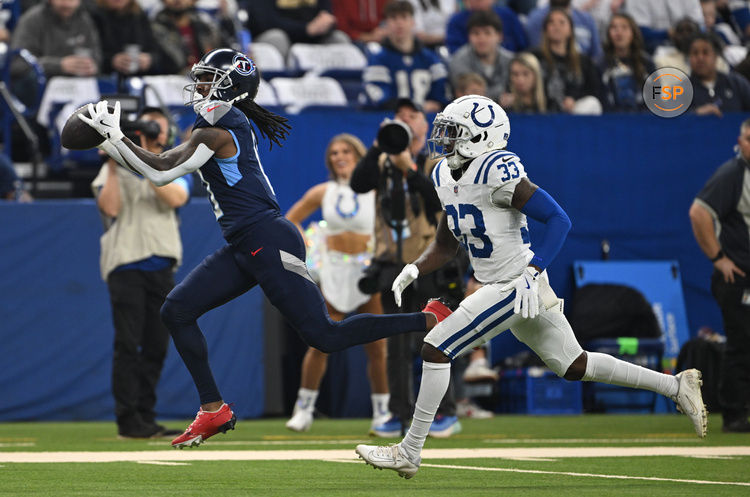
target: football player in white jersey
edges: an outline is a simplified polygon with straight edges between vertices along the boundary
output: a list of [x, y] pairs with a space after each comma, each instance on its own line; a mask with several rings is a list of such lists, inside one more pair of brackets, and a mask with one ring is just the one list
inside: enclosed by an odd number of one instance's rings
[[[654, 391], [674, 399], [680, 410], [690, 417], [697, 435], [704, 438], [707, 428], [707, 415], [700, 391], [701, 373], [693, 368], [672, 377], [601, 353], [583, 351], [562, 311], [562, 304], [549, 285], [545, 269], [558, 253], [571, 226], [568, 216], [549, 194], [530, 181], [518, 156], [505, 149], [510, 133], [510, 123], [504, 110], [490, 98], [470, 95], [456, 99], [436, 116], [430, 141], [433, 157], [442, 159], [433, 170], [432, 177], [445, 212], [432, 243], [414, 263], [407, 265], [393, 283], [393, 291], [399, 304], [401, 292], [420, 275], [435, 270], [455, 255], [459, 243], [469, 253], [476, 277], [484, 286], [465, 299], [456, 310], [427, 334], [422, 350], [423, 372], [412, 424], [403, 440], [394, 446], [357, 445], [356, 451], [369, 465], [397, 471], [401, 477], [411, 478], [419, 468], [421, 451], [439, 403], [447, 388], [450, 376], [450, 361], [508, 329], [521, 341], [534, 350], [552, 371], [568, 380], [596, 381]], [[545, 223], [545, 236], [531, 250], [526, 220], [527, 216]]]

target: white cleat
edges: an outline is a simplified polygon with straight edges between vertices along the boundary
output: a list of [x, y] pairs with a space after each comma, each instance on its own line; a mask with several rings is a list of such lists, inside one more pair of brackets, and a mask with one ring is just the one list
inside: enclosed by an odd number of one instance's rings
[[285, 425], [287, 428], [293, 431], [300, 432], [308, 431], [313, 423], [313, 414], [312, 412], [300, 409], [295, 409], [293, 416], [289, 419]]
[[390, 446], [376, 446], [360, 444], [356, 447], [355, 452], [368, 464], [378, 469], [389, 469], [398, 472], [399, 476], [408, 479], [412, 478], [418, 471], [421, 459], [415, 463], [409, 460], [401, 450], [398, 444]]
[[697, 435], [702, 438], [706, 436], [707, 430], [707, 411], [702, 399], [701, 388], [702, 383], [701, 372], [696, 369], [689, 369], [675, 375], [679, 382], [679, 387], [677, 395], [671, 398], [676, 402], [679, 411], [689, 416], [693, 424]]

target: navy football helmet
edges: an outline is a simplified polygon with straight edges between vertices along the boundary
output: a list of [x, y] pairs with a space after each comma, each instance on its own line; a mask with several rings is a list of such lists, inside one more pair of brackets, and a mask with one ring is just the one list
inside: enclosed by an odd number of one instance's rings
[[[245, 54], [228, 48], [219, 48], [205, 54], [201, 60], [192, 66], [189, 76], [194, 82], [185, 86], [183, 92], [185, 105], [193, 105], [205, 100], [220, 100], [232, 103], [247, 99], [254, 99], [258, 91], [260, 80], [259, 70], [253, 61]], [[209, 87], [208, 93], [204, 96], [197, 92], [198, 87], [205, 88]], [[206, 75], [211, 76], [210, 80], [204, 79]]]

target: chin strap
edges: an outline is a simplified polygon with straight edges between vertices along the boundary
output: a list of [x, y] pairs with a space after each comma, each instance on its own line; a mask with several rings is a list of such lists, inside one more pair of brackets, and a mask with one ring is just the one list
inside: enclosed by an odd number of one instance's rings
[[469, 158], [465, 158], [461, 156], [457, 153], [451, 156], [446, 158], [446, 162], [450, 170], [456, 170], [462, 168], [466, 162], [472, 160]]

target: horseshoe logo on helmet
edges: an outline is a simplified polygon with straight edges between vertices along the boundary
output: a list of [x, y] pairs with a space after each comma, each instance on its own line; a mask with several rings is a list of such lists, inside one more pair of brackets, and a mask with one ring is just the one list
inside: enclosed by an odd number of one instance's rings
[[[484, 122], [480, 122], [476, 117], [477, 110], [480, 105], [477, 101], [473, 103], [473, 108], [471, 112], [471, 118], [475, 125], [480, 126], [478, 127], [484, 128], [490, 126], [494, 121], [495, 116], [494, 111], [491, 105], [486, 106], [490, 109], [490, 117], [488, 121]], [[480, 111], [484, 109], [483, 107]]]

